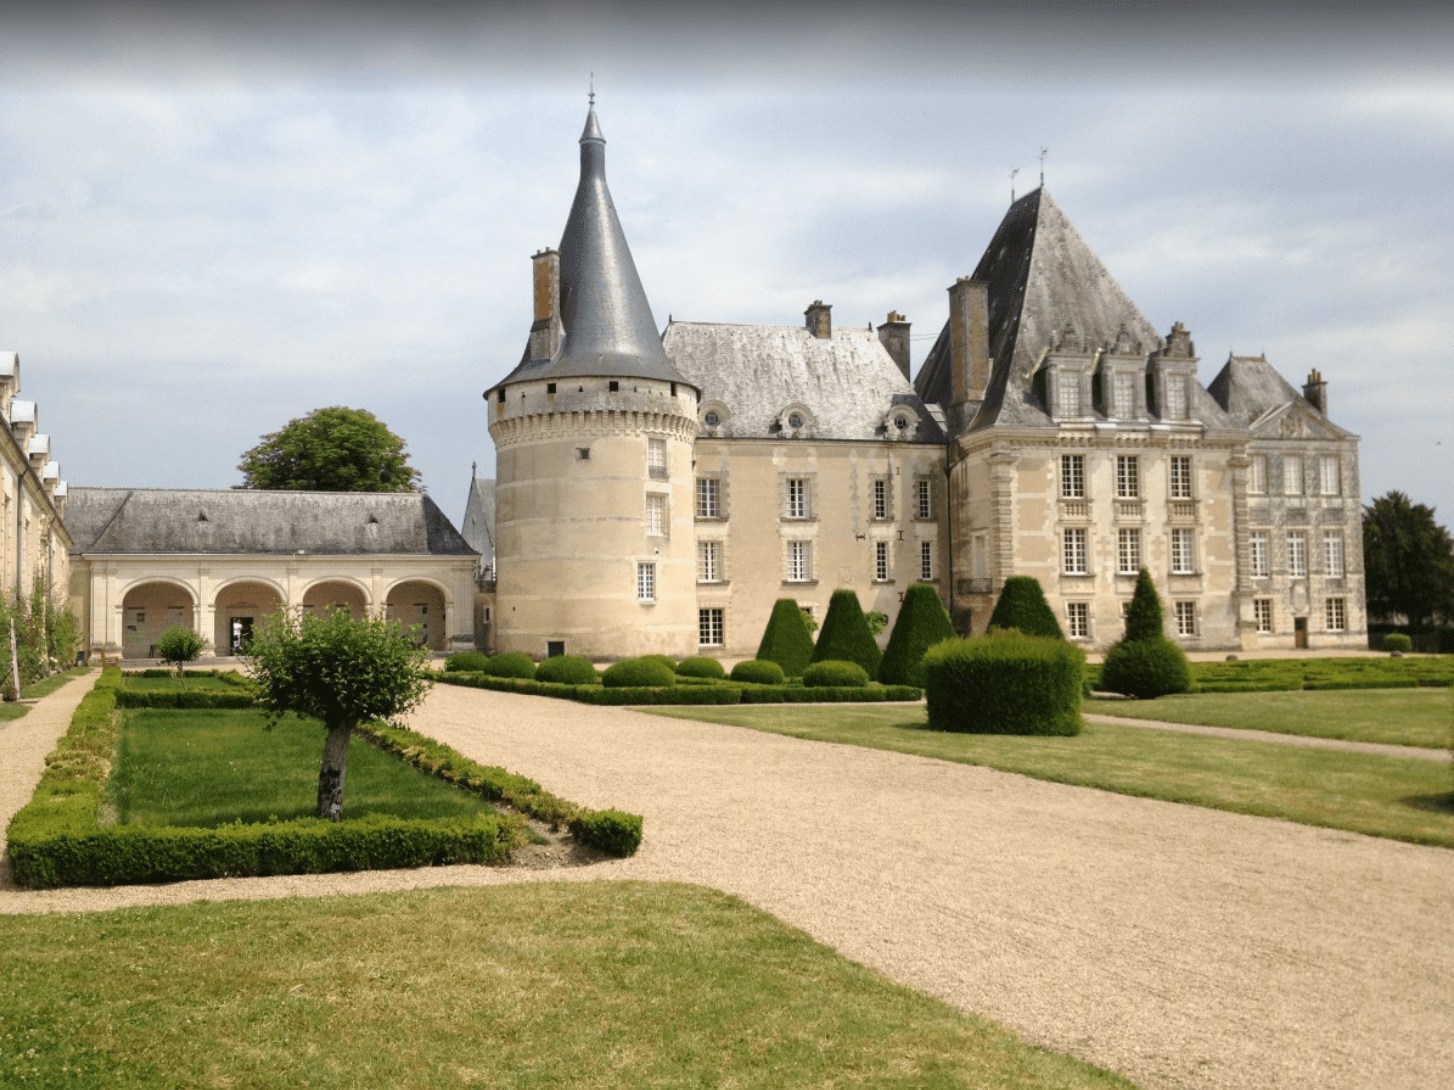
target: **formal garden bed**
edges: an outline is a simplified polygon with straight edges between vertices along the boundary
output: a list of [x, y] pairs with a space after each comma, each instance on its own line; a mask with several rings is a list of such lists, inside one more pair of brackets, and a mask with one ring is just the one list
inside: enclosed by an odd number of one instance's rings
[[[525, 817], [570, 830], [577, 841], [615, 855], [630, 855], [640, 843], [641, 817], [616, 811], [592, 811], [556, 797], [525, 777], [479, 764], [421, 735], [380, 724], [361, 725], [351, 742], [346, 820], [332, 822], [308, 816], [318, 775], [319, 724], [290, 717], [281, 718], [269, 735], [262, 712], [240, 708], [119, 709], [119, 693], [157, 693], [107, 669], [76, 711], [70, 729], [50, 756], [31, 802], [14, 816], [7, 831], [13, 879], [20, 886], [104, 885], [250, 875], [309, 873], [465, 863], [502, 864], [529, 839]], [[206, 679], [188, 678], [170, 694], [216, 695]]]
[[[1356, 658], [1264, 659], [1190, 663], [1192, 682], [1199, 693], [1232, 692], [1439, 687], [1454, 685], [1454, 656], [1434, 657], [1375, 657]], [[1087, 666], [1087, 677], [1092, 688], [1100, 690], [1101, 666]]]

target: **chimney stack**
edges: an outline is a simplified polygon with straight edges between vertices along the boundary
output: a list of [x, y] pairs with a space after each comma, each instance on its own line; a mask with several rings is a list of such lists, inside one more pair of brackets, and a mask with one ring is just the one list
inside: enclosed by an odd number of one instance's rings
[[877, 332], [881, 342], [906, 379], [910, 379], [910, 333], [911, 325], [903, 314], [890, 310], [884, 323], [878, 326]]
[[806, 327], [816, 339], [828, 339], [832, 337], [831, 316], [831, 305], [824, 304], [821, 300], [816, 300], [805, 310], [806, 322]]
[[559, 313], [560, 289], [560, 260], [558, 251], [547, 248], [532, 256], [533, 271], [534, 321], [531, 328], [530, 355], [532, 359], [552, 359], [560, 346], [563, 330]]
[[1325, 416], [1327, 415], [1327, 384], [1318, 369], [1312, 369], [1309, 374], [1307, 382], [1303, 388], [1304, 397], [1321, 413]]
[[950, 302], [951, 406], [984, 401], [989, 378], [988, 337], [988, 283], [961, 276], [949, 290]]

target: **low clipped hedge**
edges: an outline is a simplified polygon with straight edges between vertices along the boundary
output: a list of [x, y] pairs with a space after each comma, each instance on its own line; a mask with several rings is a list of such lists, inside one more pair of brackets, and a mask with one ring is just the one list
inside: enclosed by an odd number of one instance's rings
[[1409, 635], [1402, 633], [1386, 633], [1382, 640], [1382, 649], [1389, 652], [1409, 653], [1412, 648], [1412, 640]]
[[715, 679], [725, 679], [727, 675], [722, 665], [716, 658], [701, 656], [684, 659], [675, 667], [675, 673], [680, 677]]
[[1077, 735], [1083, 727], [1080, 711], [1085, 653], [1060, 638], [1027, 636], [1010, 629], [970, 639], [948, 640], [929, 649], [924, 658], [929, 727], [937, 730], [994, 734], [1044, 735]]
[[125, 709], [138, 708], [234, 709], [249, 708], [255, 705], [254, 694], [247, 690], [226, 691], [204, 690], [152, 691], [137, 690], [121, 687], [116, 694], [116, 707]]
[[868, 684], [862, 687], [814, 687], [790, 685], [776, 686], [745, 686], [741, 688], [740, 702], [744, 704], [916, 702], [924, 696], [923, 690], [910, 686]]
[[775, 661], [758, 659], [740, 661], [731, 670], [730, 679], [735, 682], [769, 685], [782, 685], [785, 680], [784, 668]]
[[537, 667], [533, 659], [528, 655], [516, 652], [507, 652], [488, 657], [479, 672], [488, 676], [514, 678], [534, 679]]
[[842, 688], [860, 688], [868, 686], [869, 678], [867, 671], [855, 662], [827, 660], [810, 664], [805, 668], [802, 677], [803, 688], [829, 687]]
[[922, 698], [923, 690], [909, 686], [881, 686], [872, 684], [862, 688], [817, 687], [807, 688], [799, 685], [701, 681], [669, 687], [632, 687], [616, 688], [599, 685], [561, 685], [516, 679], [505, 679], [465, 674], [435, 674], [433, 679], [446, 684], [572, 700], [588, 704], [614, 706], [645, 705], [728, 705], [740, 704], [916, 701]]
[[622, 688], [657, 687], [669, 688], [675, 685], [674, 665], [667, 665], [669, 661], [660, 656], [648, 656], [639, 658], [622, 660], [608, 667], [602, 675], [602, 684], [608, 688], [618, 689]]
[[573, 655], [558, 655], [546, 659], [537, 666], [534, 677], [536, 681], [572, 685], [599, 685], [601, 681], [600, 675], [591, 661], [583, 656]]
[[449, 672], [477, 672], [483, 670], [489, 659], [489, 655], [479, 651], [466, 651], [455, 653], [447, 656], [444, 662], [444, 669]]

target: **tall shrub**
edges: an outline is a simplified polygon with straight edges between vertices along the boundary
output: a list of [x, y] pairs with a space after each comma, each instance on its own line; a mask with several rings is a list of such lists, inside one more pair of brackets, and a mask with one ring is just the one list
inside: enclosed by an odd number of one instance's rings
[[1038, 581], [1031, 576], [1013, 576], [1007, 579], [988, 623], [988, 627], [1017, 630], [1026, 635], [1063, 639], [1063, 633]]
[[955, 634], [950, 618], [934, 585], [916, 582], [907, 589], [887, 645], [877, 679], [884, 684], [904, 684], [922, 688], [924, 684], [922, 659], [926, 651], [937, 643], [954, 638]]
[[984, 636], [941, 642], [923, 656], [930, 729], [977, 733], [1039, 735], [1077, 735], [1083, 729], [1080, 708], [1085, 654], [1077, 647], [1061, 639], [1027, 636], [1017, 631], [999, 630]]
[[871, 680], [877, 677], [882, 654], [872, 634], [855, 592], [850, 589], [839, 589], [833, 593], [818, 639], [811, 656], [811, 662], [836, 661], [855, 662], [863, 668]]
[[795, 600], [788, 598], [781, 598], [776, 601], [754, 659], [776, 663], [787, 676], [799, 676], [813, 657], [814, 645], [803, 612]]
[[1144, 568], [1139, 572], [1136, 589], [1127, 615], [1126, 636], [1107, 651], [1102, 665], [1100, 684], [1104, 690], [1147, 700], [1166, 694], [1188, 691], [1191, 687], [1190, 666], [1182, 649], [1164, 635], [1162, 624], [1163, 612], [1159, 597], [1149, 573]]

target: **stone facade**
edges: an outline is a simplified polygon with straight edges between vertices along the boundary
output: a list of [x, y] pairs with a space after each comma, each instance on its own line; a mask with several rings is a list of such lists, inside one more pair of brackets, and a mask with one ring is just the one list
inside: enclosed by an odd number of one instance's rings
[[8, 602], [32, 594], [38, 583], [62, 594], [69, 581], [69, 552], [71, 539], [64, 522], [68, 488], [60, 476], [59, 464], [52, 456], [50, 437], [40, 431], [39, 408], [35, 402], [20, 399], [20, 358], [16, 352], [0, 352], [0, 409], [3, 416], [5, 437], [0, 442], [0, 585]]
[[[1327, 387], [1316, 370], [1299, 394], [1261, 358], [1235, 356], [1203, 387], [1191, 334], [1178, 322], [1163, 336], [1142, 316], [1043, 188], [1013, 203], [973, 274], [949, 286], [949, 318], [914, 381], [910, 383], [909, 320], [894, 310], [876, 331], [834, 329], [830, 306], [815, 299], [798, 327], [669, 322], [657, 350], [640, 331], [651, 315], [604, 184], [603, 140], [592, 109], [583, 138], [582, 180], [560, 248], [534, 256], [535, 322], [521, 363], [486, 395], [498, 455], [496, 592], [479, 603], [495, 620], [486, 638], [494, 649], [616, 657], [646, 653], [752, 655], [775, 600], [787, 596], [820, 615], [835, 588], [853, 588], [864, 607], [894, 616], [904, 587], [919, 579], [936, 585], [962, 632], [980, 632], [1007, 577], [1028, 574], [1039, 580], [1069, 637], [1090, 648], [1118, 640], [1139, 568], [1150, 570], [1165, 603], [1168, 635], [1189, 649], [1365, 646], [1357, 439], [1327, 420]], [[650, 600], [643, 597], [642, 566], [651, 567]]]

